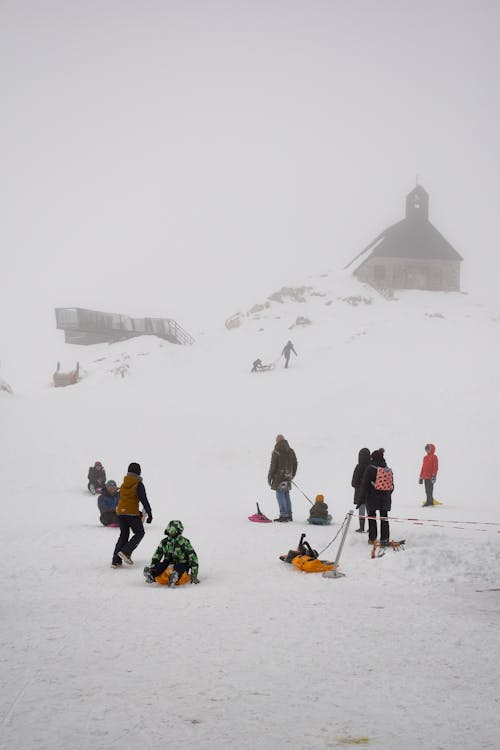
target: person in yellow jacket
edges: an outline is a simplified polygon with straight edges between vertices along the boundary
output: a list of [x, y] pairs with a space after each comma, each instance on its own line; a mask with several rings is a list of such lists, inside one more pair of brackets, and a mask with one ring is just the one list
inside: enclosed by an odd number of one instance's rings
[[[150, 524], [153, 518], [151, 509], [141, 475], [141, 466], [137, 463], [131, 463], [128, 467], [128, 471], [120, 488], [120, 498], [116, 508], [116, 513], [120, 527], [120, 535], [115, 547], [111, 566], [115, 568], [121, 567], [123, 562], [129, 565], [133, 564], [131, 557], [132, 553], [145, 535], [141, 512], [138, 505], [141, 504], [147, 516], [146, 522]], [[128, 539], [131, 531], [133, 536]]]

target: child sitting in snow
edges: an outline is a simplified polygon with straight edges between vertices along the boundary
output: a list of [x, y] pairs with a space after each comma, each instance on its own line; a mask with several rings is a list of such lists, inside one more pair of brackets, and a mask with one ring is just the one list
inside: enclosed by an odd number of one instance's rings
[[308, 523], [319, 525], [329, 525], [333, 517], [328, 512], [328, 505], [324, 501], [324, 497], [322, 494], [318, 494], [313, 505], [310, 510], [310, 515], [308, 519]]
[[119, 491], [117, 484], [114, 480], [108, 480], [104, 486], [101, 493], [98, 498], [97, 503], [100, 514], [100, 522], [105, 526], [119, 526], [119, 522], [116, 513], [116, 507], [120, 498]]
[[168, 525], [164, 532], [166, 536], [160, 543], [152, 557], [151, 565], [144, 568], [144, 575], [147, 583], [155, 582], [166, 584], [170, 587], [188, 582], [189, 578], [192, 584], [198, 584], [198, 559], [196, 553], [189, 540], [181, 535], [184, 529], [182, 522], [178, 520], [172, 520]]

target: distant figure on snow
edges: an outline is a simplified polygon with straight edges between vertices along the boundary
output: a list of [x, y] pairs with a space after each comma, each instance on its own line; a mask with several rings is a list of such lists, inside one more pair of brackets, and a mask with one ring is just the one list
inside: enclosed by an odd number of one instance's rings
[[433, 487], [437, 477], [438, 469], [438, 458], [435, 452], [435, 445], [430, 443], [425, 445], [425, 455], [423, 458], [422, 466], [419, 478], [419, 484], [424, 483], [426, 494], [426, 501], [424, 506], [430, 506], [434, 505], [433, 491]]
[[198, 560], [197, 555], [189, 540], [182, 535], [184, 528], [182, 522], [177, 519], [169, 522], [165, 531], [165, 537], [160, 543], [153, 555], [150, 566], [144, 567], [144, 575], [147, 583], [155, 582], [171, 587], [189, 582], [198, 585]]
[[281, 354], [285, 357], [285, 368], [288, 368], [290, 357], [292, 350], [296, 357], [297, 353], [293, 347], [293, 343], [289, 340], [283, 349]]
[[[112, 562], [112, 567], [116, 568], [121, 567], [123, 562], [132, 565], [131, 555], [142, 539], [145, 534], [139, 502], [148, 516], [146, 522], [150, 524], [153, 518], [151, 509], [141, 475], [141, 466], [137, 463], [129, 463], [128, 471], [120, 488], [120, 496], [116, 511], [118, 517], [120, 529], [120, 535], [114, 550]], [[129, 540], [130, 531], [133, 535]]]
[[101, 491], [104, 486], [106, 482], [106, 473], [104, 467], [100, 461], [96, 461], [94, 466], [89, 467], [88, 474], [88, 489], [91, 494], [95, 494]]
[[119, 490], [117, 484], [114, 480], [108, 480], [102, 490], [102, 492], [99, 496], [97, 502], [98, 508], [100, 512], [100, 522], [105, 526], [119, 526], [119, 522], [116, 513], [116, 508], [119, 498]]
[[380, 542], [381, 546], [388, 544], [390, 539], [390, 530], [387, 515], [391, 511], [393, 484], [392, 470], [388, 469], [384, 456], [383, 448], [374, 451], [371, 455], [369, 464], [365, 470], [361, 483], [360, 496], [368, 511], [368, 543], [373, 544], [377, 539], [377, 527], [376, 512], [380, 512]]
[[262, 369], [262, 363], [261, 359], [257, 358], [253, 363], [251, 372], [256, 372], [261, 369]]
[[354, 489], [354, 504], [359, 512], [359, 528], [355, 531], [358, 533], [364, 533], [365, 526], [366, 506], [360, 496], [362, 478], [367, 467], [370, 462], [370, 450], [367, 448], [362, 448], [358, 454], [358, 463], [354, 470], [352, 478], [351, 485]]
[[290, 495], [291, 483], [296, 474], [298, 465], [296, 455], [282, 434], [277, 434], [275, 445], [272, 455], [268, 476], [268, 483], [272, 489], [276, 491], [276, 495], [279, 507], [279, 517], [274, 521], [284, 522], [293, 521]]
[[328, 505], [324, 501], [324, 497], [322, 494], [318, 494], [315, 499], [315, 501], [310, 510], [310, 514], [308, 519], [308, 523], [318, 525], [329, 525], [333, 517], [328, 512]]

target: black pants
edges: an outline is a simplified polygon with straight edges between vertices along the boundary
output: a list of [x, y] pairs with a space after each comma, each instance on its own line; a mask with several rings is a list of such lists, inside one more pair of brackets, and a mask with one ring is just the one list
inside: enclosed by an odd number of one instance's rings
[[[155, 578], [163, 573], [171, 563], [166, 561], [163, 561], [156, 564], [149, 569], [151, 573]], [[186, 573], [189, 566], [185, 563], [174, 563], [173, 566], [174, 570], [179, 573], [179, 579], [185, 571]]]
[[[120, 526], [120, 535], [114, 550], [113, 559], [113, 563], [122, 563], [121, 558], [117, 555], [120, 551], [124, 553], [129, 557], [141, 541], [145, 534], [141, 516], [119, 515], [118, 518]], [[130, 532], [134, 535], [129, 539]]]
[[368, 520], [368, 532], [370, 541], [375, 541], [377, 538], [377, 521], [376, 519], [377, 509], [380, 514], [380, 541], [388, 541], [390, 538], [390, 532], [389, 523], [387, 519], [388, 511], [367, 506], [367, 513], [370, 517]]
[[425, 489], [426, 495], [426, 504], [433, 504], [433, 482], [429, 479], [425, 479], [424, 482]]

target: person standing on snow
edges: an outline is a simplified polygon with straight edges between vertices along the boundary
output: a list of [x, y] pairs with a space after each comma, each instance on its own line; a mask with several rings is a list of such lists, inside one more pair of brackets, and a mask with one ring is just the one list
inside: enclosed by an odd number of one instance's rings
[[355, 531], [358, 533], [364, 533], [366, 510], [366, 506], [360, 497], [361, 483], [365, 471], [370, 462], [370, 450], [367, 448], [362, 448], [358, 454], [358, 463], [354, 470], [352, 478], [351, 485], [354, 489], [354, 504], [359, 512], [359, 528]]
[[425, 445], [425, 455], [423, 458], [422, 466], [419, 478], [419, 484], [424, 483], [426, 494], [426, 501], [424, 506], [430, 506], [434, 505], [433, 491], [433, 487], [437, 477], [438, 469], [438, 458], [435, 452], [435, 445], [429, 443]]
[[[147, 515], [147, 524], [151, 523], [153, 518], [151, 509], [141, 475], [141, 466], [137, 463], [131, 463], [128, 467], [128, 472], [124, 479], [119, 491], [120, 497], [116, 510], [120, 527], [120, 535], [115, 547], [111, 567], [120, 568], [123, 562], [132, 565], [131, 555], [142, 539], [145, 533], [139, 503], [141, 504]], [[133, 535], [129, 540], [130, 531]]]
[[360, 496], [368, 511], [368, 543], [373, 544], [377, 539], [377, 525], [376, 514], [378, 510], [380, 514], [380, 543], [382, 546], [388, 543], [390, 539], [390, 530], [387, 515], [391, 509], [392, 502], [393, 480], [391, 471], [391, 489], [377, 489], [376, 485], [378, 481], [378, 468], [388, 468], [384, 456], [384, 449], [380, 448], [371, 453], [370, 462], [365, 470], [361, 483]]
[[288, 368], [290, 357], [292, 350], [296, 357], [298, 353], [294, 350], [293, 344], [290, 339], [283, 349], [281, 355], [285, 357], [285, 368]]
[[276, 491], [276, 495], [278, 503], [280, 515], [275, 521], [283, 522], [292, 521], [292, 511], [290, 495], [291, 483], [296, 474], [298, 465], [296, 455], [282, 434], [277, 434], [275, 445], [272, 455], [268, 476], [268, 483], [272, 489]]

